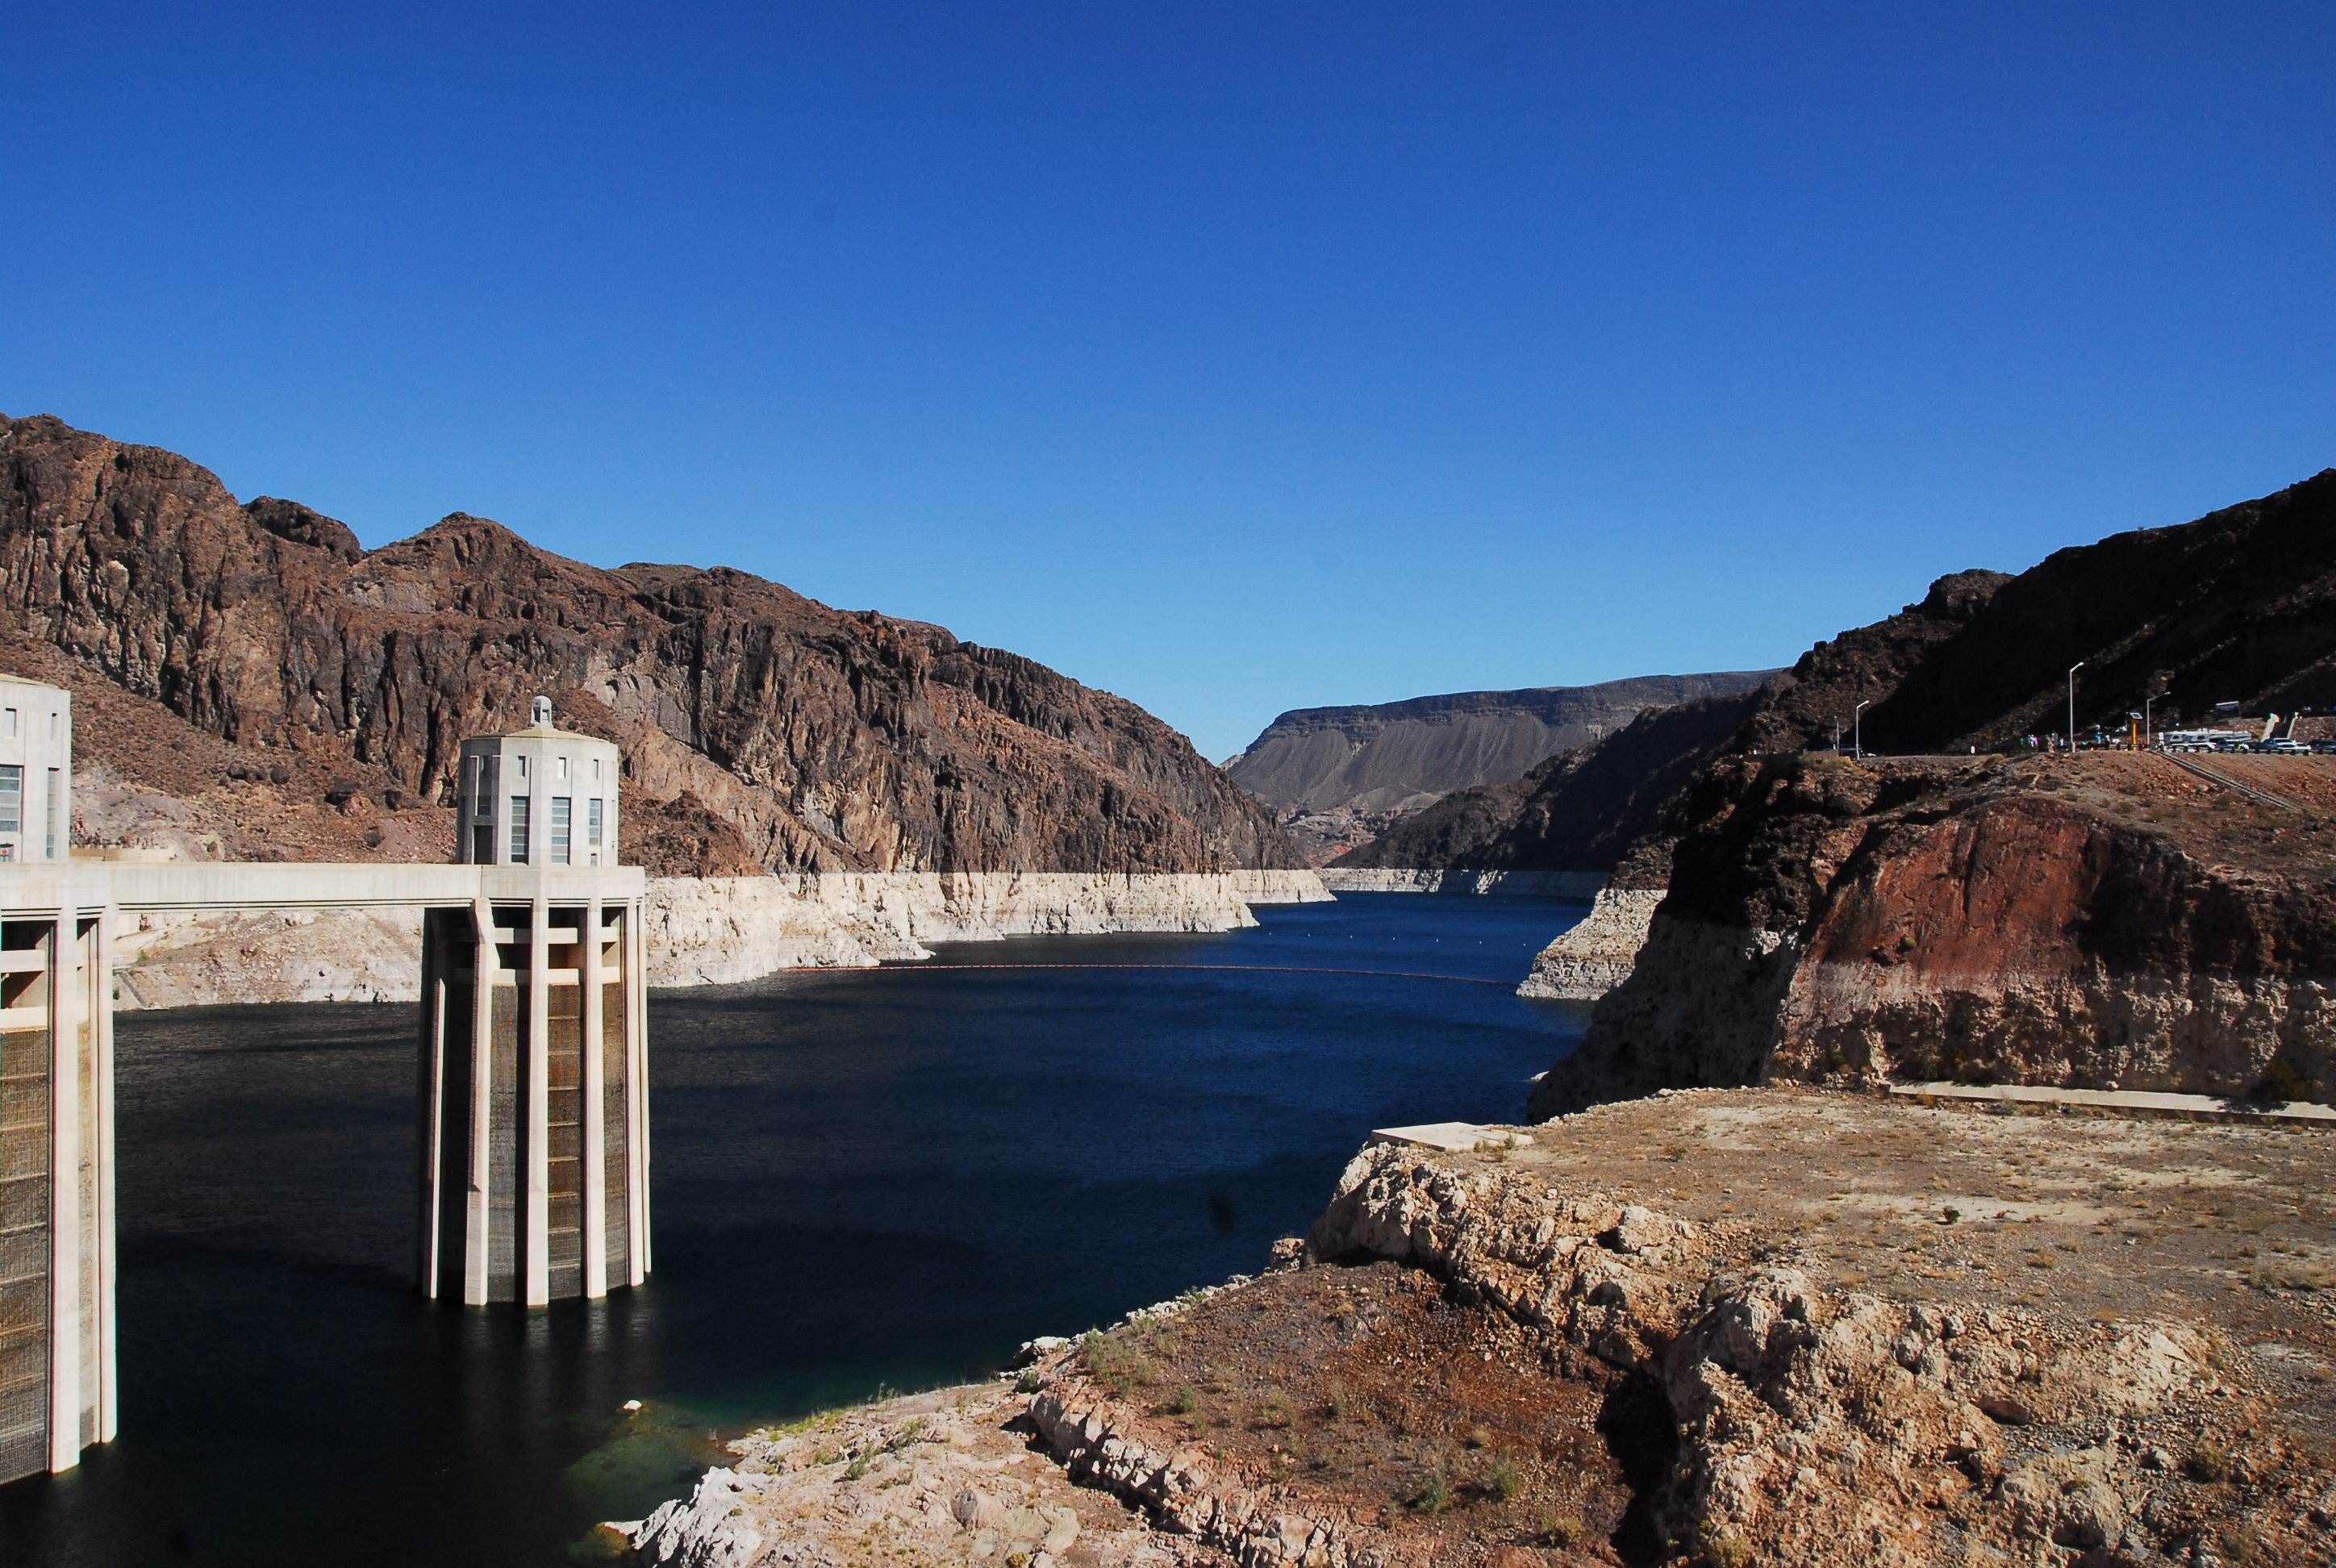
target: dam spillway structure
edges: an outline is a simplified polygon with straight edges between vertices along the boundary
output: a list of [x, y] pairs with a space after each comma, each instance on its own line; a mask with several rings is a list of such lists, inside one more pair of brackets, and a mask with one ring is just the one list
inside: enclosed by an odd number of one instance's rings
[[482, 869], [482, 892], [470, 910], [428, 909], [423, 930], [421, 1288], [426, 1297], [533, 1306], [642, 1282], [649, 1266], [644, 959], [639, 897], [604, 874], [617, 857], [618, 755], [613, 744], [554, 727], [548, 700], [537, 697], [530, 727], [509, 735], [465, 741], [460, 755], [457, 857]]
[[0, 1483], [73, 1466], [85, 1447], [117, 1436], [112, 933], [123, 915], [376, 908], [421, 911], [416, 1281], [424, 1297], [472, 1305], [539, 1306], [644, 1282], [650, 1267], [644, 872], [618, 864], [619, 753], [611, 743], [559, 729], [540, 696], [527, 729], [464, 742], [459, 760], [455, 854], [448, 864], [153, 862], [71, 855], [71, 695], [59, 688], [0, 674]]

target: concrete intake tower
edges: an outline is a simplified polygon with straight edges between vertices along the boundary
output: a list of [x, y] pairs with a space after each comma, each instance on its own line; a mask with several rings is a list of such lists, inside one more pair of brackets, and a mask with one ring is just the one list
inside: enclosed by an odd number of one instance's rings
[[640, 1284], [648, 1268], [644, 955], [638, 890], [608, 886], [617, 852], [618, 755], [612, 744], [552, 727], [549, 700], [538, 697], [530, 728], [462, 745], [457, 838], [461, 860], [488, 870], [472, 909], [425, 911], [423, 962], [423, 1221], [418, 1276], [423, 1294], [476, 1304], [604, 1296], [612, 1284]]
[[71, 702], [63, 690], [0, 675], [0, 1483], [77, 1464], [83, 1448], [117, 1435], [112, 930], [123, 914], [380, 907], [418, 908], [423, 917], [418, 1049], [417, 1288], [433, 1300], [531, 1306], [643, 1282], [650, 1264], [644, 872], [618, 863], [619, 755], [613, 744], [557, 728], [541, 696], [526, 729], [462, 744], [453, 864], [148, 862], [70, 855]]

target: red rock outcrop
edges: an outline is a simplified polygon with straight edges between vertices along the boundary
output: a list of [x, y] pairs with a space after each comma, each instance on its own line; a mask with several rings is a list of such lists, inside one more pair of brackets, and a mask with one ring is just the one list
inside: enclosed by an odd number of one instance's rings
[[[1535, 1117], [1654, 1088], [1748, 1084], [1780, 1078], [1844, 1082], [1938, 1078], [2331, 1099], [2336, 1084], [2336, 826], [2312, 813], [2250, 802], [2155, 757], [2105, 754], [2076, 760], [1856, 762], [1821, 756], [1727, 759], [1706, 774], [1687, 796], [1670, 886], [1631, 978], [1601, 1002], [1581, 1050], [1545, 1076], [1533, 1098]], [[2297, 771], [2323, 768], [2322, 759], [2294, 758]]]
[[[612, 735], [628, 745], [628, 810], [666, 872], [740, 870], [1195, 872], [1295, 865], [1295, 856], [1268, 814], [1150, 714], [1015, 655], [964, 642], [932, 626], [832, 609], [743, 572], [647, 564], [606, 571], [542, 551], [497, 523], [459, 513], [409, 539], [367, 552], [344, 525], [296, 503], [266, 497], [240, 506], [211, 473], [167, 451], [116, 443], [44, 416], [0, 421], [0, 634], [63, 655], [76, 687], [89, 673], [189, 725], [229, 785], [255, 767], [292, 809], [312, 809], [302, 790], [317, 774], [341, 778], [376, 808], [393, 793], [412, 810], [446, 803], [460, 738], [520, 721], [530, 695], [550, 693], [570, 723]], [[144, 760], [128, 745], [104, 762], [136, 781]]]

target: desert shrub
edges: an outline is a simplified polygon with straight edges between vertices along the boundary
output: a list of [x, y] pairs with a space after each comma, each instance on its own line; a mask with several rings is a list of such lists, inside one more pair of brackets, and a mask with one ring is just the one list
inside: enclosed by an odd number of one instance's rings
[[1538, 1539], [1545, 1544], [1561, 1549], [1572, 1547], [1587, 1540], [1589, 1529], [1580, 1516], [1546, 1508], [1539, 1515], [1536, 1529]]
[[2218, 1484], [2229, 1481], [2235, 1473], [2235, 1459], [2229, 1450], [2211, 1441], [2201, 1441], [2185, 1460], [2185, 1471], [2192, 1479], [2207, 1484]]

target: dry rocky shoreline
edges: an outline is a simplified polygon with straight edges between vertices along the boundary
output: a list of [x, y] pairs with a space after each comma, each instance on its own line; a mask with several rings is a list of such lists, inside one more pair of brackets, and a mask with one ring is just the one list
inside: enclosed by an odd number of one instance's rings
[[1379, 1144], [1358, 1154], [1302, 1246], [1287, 1242], [1269, 1272], [1162, 1306], [1076, 1341], [1037, 1341], [1007, 1379], [870, 1406], [740, 1440], [736, 1463], [623, 1534], [644, 1563], [704, 1568], [869, 1563], [1368, 1564], [2058, 1564], [2093, 1568], [2336, 1562], [2336, 1214], [2324, 1133], [1979, 1110], [1786, 1086], [1672, 1094], [1604, 1106], [1457, 1153]]
[[[1254, 870], [1212, 873], [913, 872], [798, 873], [755, 877], [649, 879], [647, 916], [650, 984], [662, 987], [738, 983], [793, 968], [856, 968], [932, 957], [930, 944], [1029, 935], [1152, 931], [1222, 931], [1253, 926], [1253, 904], [1320, 901], [1331, 897], [1309, 871]], [[411, 1001], [419, 995], [419, 911], [303, 911], [285, 913], [148, 916], [122, 936], [119, 982], [123, 1006], [151, 1008], [236, 1002]]]

